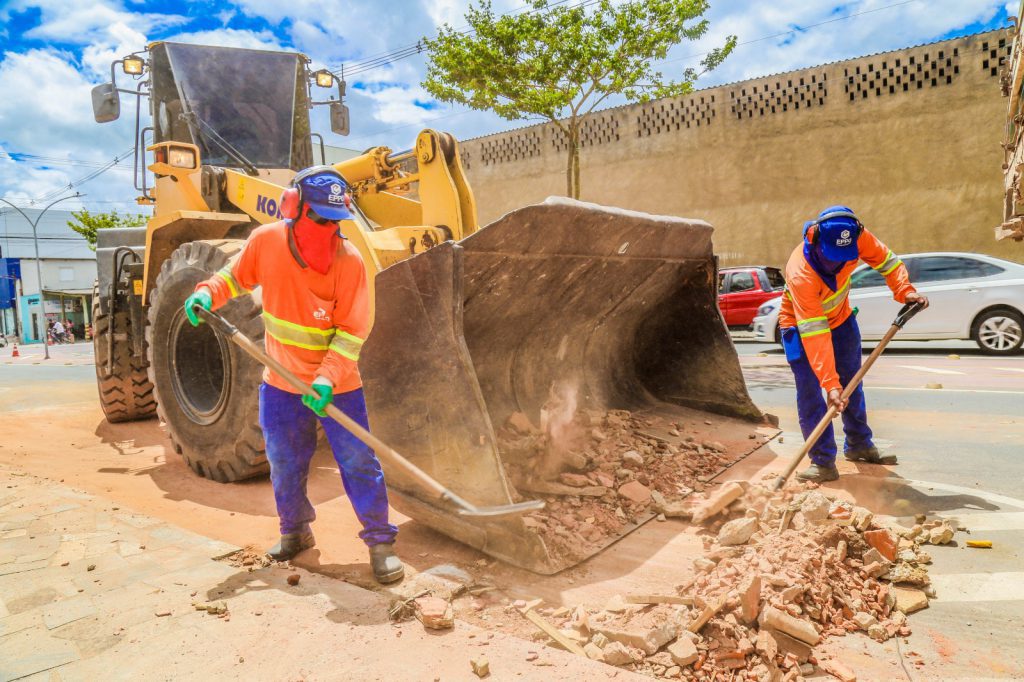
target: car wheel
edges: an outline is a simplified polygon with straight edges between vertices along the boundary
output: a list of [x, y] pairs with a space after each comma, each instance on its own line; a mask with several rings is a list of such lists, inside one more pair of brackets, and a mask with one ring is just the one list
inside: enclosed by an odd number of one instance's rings
[[974, 327], [974, 339], [982, 351], [987, 354], [998, 355], [1008, 355], [1016, 353], [1021, 347], [1024, 342], [1024, 317], [1015, 311], [1002, 309], [985, 312], [976, 321]]
[[777, 324], [775, 329], [774, 336], [775, 343], [781, 345], [782, 343], [781, 327]]

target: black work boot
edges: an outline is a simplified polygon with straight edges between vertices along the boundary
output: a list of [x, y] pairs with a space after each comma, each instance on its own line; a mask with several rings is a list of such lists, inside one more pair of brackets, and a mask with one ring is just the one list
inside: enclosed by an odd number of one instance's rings
[[311, 531], [292, 533], [281, 535], [280, 541], [267, 551], [267, 555], [272, 559], [276, 561], [288, 561], [303, 551], [311, 548], [315, 546], [315, 540]]
[[834, 465], [830, 466], [824, 466], [813, 464], [803, 471], [797, 474], [797, 478], [804, 481], [811, 481], [820, 483], [834, 481], [839, 478], [839, 474], [838, 470]]
[[376, 580], [382, 584], [397, 582], [404, 577], [404, 566], [395, 553], [393, 543], [376, 544], [369, 548], [371, 566]]
[[874, 464], [897, 464], [897, 457], [893, 455], [882, 456], [874, 445], [866, 447], [854, 448], [844, 453], [845, 458], [850, 461], [861, 461]]

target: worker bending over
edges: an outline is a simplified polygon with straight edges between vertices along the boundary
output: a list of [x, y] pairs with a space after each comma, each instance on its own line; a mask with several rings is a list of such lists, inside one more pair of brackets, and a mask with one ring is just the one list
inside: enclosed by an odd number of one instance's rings
[[398, 529], [388, 521], [388, 499], [381, 465], [372, 450], [324, 413], [331, 402], [366, 429], [369, 425], [357, 360], [368, 330], [370, 314], [366, 268], [358, 251], [341, 235], [337, 221], [350, 218], [345, 180], [330, 166], [318, 166], [297, 174], [281, 200], [281, 212], [285, 220], [255, 228], [236, 259], [210, 278], [200, 283], [185, 304], [185, 312], [193, 326], [199, 323], [194, 306], [210, 310], [261, 285], [266, 352], [315, 390], [319, 398], [300, 395], [281, 377], [266, 369], [259, 395], [259, 419], [265, 438], [273, 489], [280, 522], [281, 541], [267, 552], [272, 559], [285, 561], [316, 544], [310, 526], [316, 513], [307, 496], [308, 471], [317, 443], [316, 423], [318, 416], [339, 467], [344, 489], [364, 530], [359, 535], [369, 547], [371, 565], [376, 579], [384, 584], [402, 579], [405, 569], [392, 548]]
[[[884, 277], [896, 300], [901, 303], [921, 302], [926, 308], [928, 302], [910, 283], [906, 267], [898, 257], [865, 228], [848, 206], [833, 206], [822, 211], [816, 220], [805, 223], [803, 244], [793, 251], [785, 268], [786, 285], [779, 320], [786, 357], [795, 376], [799, 422], [805, 440], [825, 415], [827, 407], [821, 391], [827, 395], [827, 403], [841, 411], [845, 436], [844, 453], [847, 460], [881, 463], [881, 457], [872, 440], [872, 432], [868, 425], [864, 392], [862, 384], [850, 395], [848, 404], [840, 398], [842, 391], [861, 367], [861, 334], [848, 299], [851, 275], [861, 259]], [[839, 475], [835, 463], [837, 448], [831, 423], [810, 450], [811, 466], [797, 476], [801, 479], [822, 482], [836, 480]], [[886, 463], [895, 463], [895, 457], [886, 457]]]

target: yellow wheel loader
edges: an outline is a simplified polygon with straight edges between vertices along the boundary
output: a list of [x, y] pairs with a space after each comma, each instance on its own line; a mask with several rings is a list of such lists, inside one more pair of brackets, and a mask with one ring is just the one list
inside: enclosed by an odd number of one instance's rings
[[[521, 498], [507, 474], [496, 431], [514, 412], [536, 418], [555, 386], [571, 386], [580, 408], [598, 412], [619, 409], [677, 419], [712, 412], [754, 421], [762, 417], [749, 398], [716, 301], [710, 225], [699, 221], [654, 216], [559, 199], [520, 209], [483, 228], [477, 227], [474, 199], [462, 169], [457, 142], [450, 135], [424, 129], [407, 152], [378, 147], [334, 166], [350, 184], [355, 219], [341, 223], [342, 233], [361, 251], [371, 275], [376, 320], [359, 360], [374, 433], [448, 488], [476, 505], [504, 505]], [[96, 365], [101, 404], [111, 422], [160, 416], [175, 449], [197, 474], [228, 484], [268, 472], [257, 414], [257, 391], [262, 367], [204, 324], [194, 329], [183, 315], [182, 302], [198, 283], [230, 262], [254, 226], [277, 220], [280, 194], [297, 171], [323, 161], [323, 142], [313, 145], [308, 113], [315, 104], [329, 105], [332, 131], [348, 133], [343, 84], [324, 71], [313, 72], [302, 54], [157, 42], [112, 64], [111, 81], [93, 90], [94, 115], [99, 123], [118, 118], [122, 93], [136, 98], [136, 188], [154, 213], [147, 226], [99, 231], [96, 309]], [[468, 521], [426, 497], [400, 471], [387, 471], [393, 506], [411, 517], [490, 554], [538, 572], [553, 573], [569, 565], [518, 517]], [[220, 312], [251, 339], [263, 339], [259, 289], [252, 295], [231, 300]], [[336, 86], [340, 98], [315, 103], [312, 88]], [[134, 80], [134, 88], [117, 83], [117, 65]], [[151, 124], [140, 121], [143, 105], [149, 108]], [[156, 180], [148, 187], [145, 166]]]

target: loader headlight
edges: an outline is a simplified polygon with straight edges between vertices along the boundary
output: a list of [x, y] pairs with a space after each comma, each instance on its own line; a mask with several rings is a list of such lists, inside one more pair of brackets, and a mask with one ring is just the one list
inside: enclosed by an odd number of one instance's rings
[[123, 58], [122, 63], [122, 69], [125, 74], [134, 75], [141, 75], [144, 70], [144, 61], [142, 58], [134, 56]]
[[169, 157], [168, 162], [170, 166], [178, 168], [194, 169], [196, 166], [196, 156], [193, 150], [181, 148], [175, 148], [173, 147], [169, 149]]
[[333, 86], [334, 80], [334, 75], [325, 69], [321, 69], [314, 74], [316, 85], [323, 88], [329, 88]]

